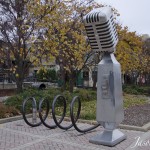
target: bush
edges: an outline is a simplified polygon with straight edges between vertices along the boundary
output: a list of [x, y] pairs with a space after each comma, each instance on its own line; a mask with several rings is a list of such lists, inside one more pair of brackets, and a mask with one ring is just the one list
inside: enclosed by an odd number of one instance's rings
[[123, 85], [123, 90], [125, 93], [139, 95], [150, 95], [149, 91], [150, 93], [150, 87], [148, 86], [144, 86], [130, 85]]
[[14, 107], [10, 106], [6, 106], [2, 103], [0, 103], [0, 118], [5, 118], [12, 117], [18, 115], [20, 115], [20, 112]]
[[34, 97], [36, 99], [37, 103], [38, 106], [39, 102], [42, 98], [47, 99], [50, 103], [50, 107], [51, 107], [54, 97], [59, 94], [63, 95], [66, 99], [67, 103], [67, 106], [71, 102], [74, 96], [79, 96], [82, 102], [83, 101], [87, 101], [96, 100], [96, 91], [89, 90], [83, 89], [78, 89], [73, 93], [68, 92], [70, 91], [65, 91], [62, 93], [60, 89], [56, 88], [50, 88], [46, 90], [38, 90], [34, 88], [28, 88], [21, 93], [14, 96], [10, 97], [6, 100], [5, 104], [9, 106], [13, 106], [17, 109], [21, 111], [22, 107], [23, 100], [29, 97]]
[[16, 96], [12, 96], [7, 99], [4, 104], [8, 106], [9, 107], [13, 106], [14, 107], [18, 110], [21, 110], [22, 103], [23, 101], [23, 97], [22, 97], [19, 95], [14, 95]]
[[37, 103], [38, 106], [39, 102], [42, 98], [47, 99], [51, 102], [49, 103], [52, 104], [52, 102], [55, 96], [61, 93], [60, 92], [58, 89], [53, 89], [51, 88], [47, 90], [39, 90], [32, 88], [27, 88], [29, 89], [25, 90], [21, 93], [17, 95], [10, 97], [6, 100], [5, 105], [9, 106], [13, 106], [17, 109], [21, 111], [22, 110], [22, 106], [23, 100], [30, 97], [34, 97], [36, 99]]

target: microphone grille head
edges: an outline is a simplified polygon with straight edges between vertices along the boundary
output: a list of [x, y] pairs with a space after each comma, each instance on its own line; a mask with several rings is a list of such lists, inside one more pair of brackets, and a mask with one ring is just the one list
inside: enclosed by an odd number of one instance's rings
[[86, 31], [92, 50], [99, 52], [114, 52], [118, 41], [118, 37], [117, 33], [113, 16], [113, 13], [110, 7], [101, 7], [103, 8], [98, 8], [93, 10], [83, 17], [83, 21], [85, 26]]

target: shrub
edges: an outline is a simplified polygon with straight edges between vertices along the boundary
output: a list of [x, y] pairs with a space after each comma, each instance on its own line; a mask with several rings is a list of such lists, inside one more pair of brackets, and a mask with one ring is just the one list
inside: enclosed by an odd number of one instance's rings
[[[50, 103], [50, 108], [52, 103], [52, 102], [55, 96], [61, 93], [59, 89], [51, 88], [47, 90], [39, 90], [32, 88], [27, 88], [29, 89], [25, 90], [21, 93], [14, 96], [8, 98], [5, 103], [8, 106], [13, 106], [17, 109], [21, 111], [22, 110], [22, 106], [23, 100], [30, 97], [34, 97], [35, 98], [37, 102], [37, 106], [39, 105], [39, 101], [44, 98], [45, 99], [47, 99]], [[32, 104], [31, 103], [27, 105], [28, 109], [27, 107], [28, 110], [30, 106], [31, 107]]]
[[22, 103], [23, 101], [23, 97], [22, 97], [19, 95], [14, 95], [16, 96], [12, 96], [7, 99], [4, 104], [8, 106], [9, 107], [13, 106], [14, 107], [19, 110], [21, 110]]
[[12, 117], [18, 115], [20, 115], [20, 112], [14, 107], [10, 106], [6, 106], [2, 103], [0, 103], [0, 118], [5, 118]]
[[123, 90], [125, 93], [139, 95], [145, 95], [143, 94], [149, 95], [150, 93], [149, 94], [150, 88], [149, 86], [144, 86], [130, 85], [123, 85]]

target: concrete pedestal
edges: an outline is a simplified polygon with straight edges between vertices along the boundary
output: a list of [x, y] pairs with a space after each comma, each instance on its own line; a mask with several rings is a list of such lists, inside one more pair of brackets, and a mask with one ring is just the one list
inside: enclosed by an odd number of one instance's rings
[[110, 131], [109, 130], [105, 130], [99, 134], [89, 140], [90, 143], [109, 146], [114, 146], [122, 141], [126, 139], [126, 135], [125, 135], [120, 131], [117, 129]]

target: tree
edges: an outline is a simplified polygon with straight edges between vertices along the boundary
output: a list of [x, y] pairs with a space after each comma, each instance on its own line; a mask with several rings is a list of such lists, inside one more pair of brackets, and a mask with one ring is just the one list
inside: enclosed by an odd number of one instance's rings
[[4, 55], [9, 55], [9, 57], [7, 57], [8, 61], [14, 60], [14, 64], [12, 70], [12, 71], [15, 75], [15, 78], [17, 86], [18, 92], [22, 91], [22, 86], [24, 77], [26, 72], [31, 65], [32, 64], [36, 64], [40, 63], [40, 59], [46, 54], [46, 50], [44, 49], [43, 48], [43, 44], [38, 45], [34, 45], [34, 39], [41, 35], [40, 34], [44, 29], [41, 25], [40, 27], [40, 22], [50, 16], [60, 2], [59, 0], [41, 0], [43, 1], [37, 0], [0, 0], [0, 15], [1, 13], [0, 20], [0, 41], [6, 44], [8, 48], [4, 47], [0, 49], [0, 53]]
[[145, 83], [149, 85], [150, 83], [150, 38], [149, 37], [145, 39], [144, 40], [142, 36], [143, 44], [141, 56], [141, 73], [142, 75], [145, 79]]
[[141, 61], [142, 71], [146, 73], [150, 73], [150, 38], [146, 38], [148, 39], [143, 40], [143, 46], [142, 51], [141, 58], [143, 58], [143, 61]]
[[[82, 19], [83, 12], [85, 13], [89, 12], [92, 8], [96, 7], [100, 7], [102, 6], [94, 2], [90, 3], [90, 6], [87, 4], [92, 1], [86, 0], [82, 1], [74, 0], [75, 1], [61, 3], [59, 6], [50, 18], [46, 18], [46, 20], [41, 23], [41, 26], [46, 26], [47, 31], [45, 35], [46, 36], [46, 40], [44, 42], [44, 46], [48, 48], [49, 50], [49, 54], [53, 56], [57, 59], [58, 64], [60, 65], [61, 77], [61, 78], [64, 82], [65, 83], [66, 79], [66, 74], [68, 75], [69, 81], [69, 89], [71, 93], [73, 91], [74, 83], [76, 78], [76, 74], [78, 74], [81, 70], [83, 68], [86, 66], [89, 59], [92, 56], [93, 52], [92, 53], [90, 47], [87, 41], [84, 26]], [[64, 85], [63, 89], [65, 89], [65, 84], [63, 84]]]
[[126, 73], [129, 72], [136, 71], [140, 69], [140, 59], [139, 59], [141, 55], [143, 42], [142, 41], [141, 37], [136, 34], [136, 32], [132, 32], [128, 31], [128, 27], [126, 27], [122, 28], [122, 27], [118, 25], [117, 27], [118, 31], [119, 42], [117, 46], [117, 49], [115, 53], [117, 57], [117, 59], [120, 63], [121, 64], [122, 72]]
[[130, 32], [127, 27], [122, 28], [119, 24], [117, 27], [118, 30], [119, 42], [117, 46], [117, 49], [115, 53], [117, 57], [117, 60], [120, 62], [123, 75], [124, 74], [130, 74], [130, 75], [133, 79], [134, 83], [135, 82], [140, 73], [144, 71], [147, 68], [143, 67], [147, 64], [145, 64], [146, 59], [143, 56], [143, 44], [142, 37], [136, 34], [136, 32]]
[[57, 74], [56, 70], [52, 69], [48, 69], [42, 68], [39, 70], [38, 69], [37, 75], [37, 79], [40, 81], [49, 81], [53, 82], [57, 80]]

